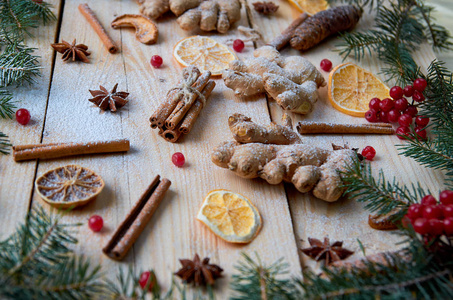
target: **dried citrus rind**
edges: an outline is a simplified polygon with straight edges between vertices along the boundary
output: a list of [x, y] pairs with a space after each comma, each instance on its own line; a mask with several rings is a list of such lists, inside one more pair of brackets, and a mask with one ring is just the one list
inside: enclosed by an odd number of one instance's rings
[[352, 63], [346, 63], [339, 65], [332, 70], [329, 75], [328, 88], [328, 97], [330, 102], [334, 108], [348, 115], [359, 117], [364, 117], [366, 112], [369, 108], [369, 101], [375, 97], [382, 99], [389, 97], [389, 88], [372, 73]]
[[213, 190], [206, 196], [198, 214], [197, 219], [202, 222], [214, 233], [221, 238], [228, 242], [235, 243], [249, 243], [255, 238], [261, 228], [262, 222], [261, 217], [256, 207], [245, 197], [237, 193], [226, 190]]
[[288, 0], [291, 4], [299, 10], [299, 11], [307, 13], [309, 15], [313, 15], [321, 11], [325, 10], [329, 8], [328, 2], [325, 0]]
[[48, 171], [35, 180], [36, 190], [39, 195], [44, 201], [53, 206], [59, 208], [71, 208], [84, 205], [95, 199], [105, 186], [105, 184], [102, 178], [94, 172], [86, 168], [76, 165], [66, 165], [68, 166], [59, 167]]
[[174, 48], [173, 55], [177, 62], [186, 67], [190, 65], [196, 66], [201, 72], [210, 71], [213, 77], [221, 75], [223, 70], [228, 68], [230, 62], [237, 59], [236, 55], [225, 45], [219, 43], [211, 38], [203, 36], [191, 36], [179, 41]]

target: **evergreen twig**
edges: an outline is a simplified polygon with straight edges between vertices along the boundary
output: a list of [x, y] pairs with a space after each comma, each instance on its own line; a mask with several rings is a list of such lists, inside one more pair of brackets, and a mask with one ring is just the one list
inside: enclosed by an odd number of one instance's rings
[[8, 154], [9, 152], [8, 148], [12, 145], [9, 143], [8, 136], [1, 132], [0, 133], [0, 153], [3, 154]]

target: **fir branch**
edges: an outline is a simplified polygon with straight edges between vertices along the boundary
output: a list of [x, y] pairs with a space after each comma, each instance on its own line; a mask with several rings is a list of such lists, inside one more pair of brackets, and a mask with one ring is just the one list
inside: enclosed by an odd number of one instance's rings
[[9, 153], [9, 149], [8, 148], [12, 145], [9, 143], [8, 136], [1, 132], [0, 133], [0, 153], [5, 155]]
[[20, 85], [25, 82], [30, 84], [34, 82], [34, 77], [39, 76], [41, 67], [39, 66], [38, 57], [32, 54], [35, 49], [26, 47], [18, 44], [13, 44], [7, 46], [3, 53], [0, 54], [0, 88], [9, 86], [13, 84]]
[[4, 90], [0, 90], [0, 117], [3, 118], [9, 118], [11, 119], [14, 113], [15, 106], [13, 103], [12, 98], [12, 94], [8, 91]]
[[287, 269], [288, 265], [279, 260], [270, 266], [264, 266], [261, 262], [259, 257], [257, 255], [257, 263], [251, 257], [244, 253], [242, 253], [243, 259], [236, 268], [240, 274], [233, 275], [232, 279], [231, 288], [237, 293], [230, 299], [239, 300], [248, 299], [252, 300], [283, 299], [300, 299], [301, 295], [300, 292], [292, 281], [288, 279], [280, 279], [279, 277], [288, 273]]

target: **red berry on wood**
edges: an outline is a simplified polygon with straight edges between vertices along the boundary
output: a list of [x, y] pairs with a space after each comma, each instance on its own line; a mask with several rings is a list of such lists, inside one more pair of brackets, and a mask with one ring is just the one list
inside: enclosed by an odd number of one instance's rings
[[362, 151], [362, 153], [361, 153], [366, 159], [371, 161], [375, 157], [376, 153], [375, 149], [371, 146], [366, 146]]
[[243, 50], [245, 46], [244, 42], [240, 39], [236, 39], [235, 41], [234, 39], [233, 45], [233, 49], [237, 52], [242, 52], [242, 50]]
[[150, 271], [144, 271], [140, 276], [139, 281], [139, 285], [140, 285], [142, 289], [145, 289], [148, 285], [148, 291], [152, 291], [157, 282], [154, 272]]
[[394, 101], [389, 98], [386, 98], [382, 100], [380, 104], [380, 109], [385, 112], [387, 112], [391, 110], [394, 106]]
[[453, 217], [453, 204], [448, 204], [450, 205], [445, 205], [443, 208], [443, 214], [445, 218], [449, 217]]
[[19, 124], [23, 125], [27, 125], [29, 122], [31, 118], [31, 116], [28, 110], [26, 109], [21, 108], [16, 111], [16, 120]]
[[419, 78], [414, 81], [413, 87], [416, 91], [423, 92], [427, 86], [427, 82], [426, 80], [422, 78]]
[[414, 230], [418, 233], [424, 235], [422, 234], [426, 234], [430, 232], [430, 225], [427, 219], [423, 218], [417, 218], [413, 223]]
[[420, 127], [416, 127], [415, 129], [415, 133], [418, 138], [424, 140], [427, 138], [427, 134], [426, 130]]
[[428, 195], [424, 196], [421, 200], [421, 205], [426, 205], [424, 206], [431, 205], [437, 205], [437, 201], [434, 196], [430, 195]]
[[395, 101], [395, 109], [396, 109], [402, 112], [403, 111], [407, 108], [409, 104], [408, 103], [408, 102], [406, 98], [402, 98]]
[[99, 232], [103, 227], [103, 219], [101, 216], [97, 215], [94, 215], [89, 218], [88, 223], [89, 228], [94, 232]]
[[430, 232], [429, 232], [431, 235], [438, 236], [443, 234], [444, 229], [444, 225], [443, 220], [435, 219], [431, 219], [427, 222], [429, 222]]
[[413, 95], [412, 98], [414, 101], [419, 102], [423, 102], [425, 99], [424, 95], [420, 92], [416, 90], [415, 90]]
[[396, 133], [398, 138], [402, 140], [403, 140], [407, 139], [404, 137], [410, 137], [410, 128], [405, 126], [401, 126], [397, 128]]
[[157, 55], [153, 55], [151, 58], [151, 62], [150, 60], [151, 65], [155, 68], [160, 68], [163, 62], [163, 60], [161, 56]]
[[403, 96], [410, 97], [413, 95], [414, 90], [412, 85], [408, 85], [403, 89], [403, 93], [405, 95]]
[[407, 114], [403, 114], [399, 117], [398, 122], [401, 126], [409, 127], [412, 123], [412, 117], [409, 115]]
[[381, 122], [387, 123], [389, 122], [388, 115], [389, 117], [389, 112], [381, 111], [379, 115], [379, 116]]
[[414, 220], [420, 217], [422, 217], [423, 207], [421, 204], [415, 203], [417, 204], [412, 204], [408, 209], [407, 213], [407, 217], [412, 220]]
[[448, 217], [443, 220], [444, 230], [445, 234], [448, 236], [449, 236], [453, 235], [453, 217]]
[[442, 204], [447, 205], [453, 204], [453, 191], [451, 190], [444, 190], [446, 191], [442, 191], [439, 196], [439, 200]]
[[372, 98], [369, 103], [369, 108], [375, 110], [375, 111], [379, 111], [380, 110], [380, 106], [381, 100], [378, 98]]
[[427, 126], [429, 122], [430, 119], [429, 118], [425, 116], [420, 116], [420, 115], [416, 117], [415, 122], [418, 126], [422, 127], [422, 128]]
[[403, 97], [403, 90], [402, 88], [398, 86], [395, 86], [391, 88], [389, 92], [389, 95], [395, 100], [399, 99]]
[[401, 114], [399, 110], [397, 109], [393, 109], [388, 112], [388, 120], [391, 122], [397, 122]]
[[414, 117], [418, 114], [418, 110], [415, 106], [411, 105], [409, 106], [408, 106], [406, 110], [405, 109], [404, 114], [407, 114], [413, 117]]
[[377, 122], [378, 120], [377, 112], [373, 109], [368, 110], [365, 114], [365, 117], [368, 122]]
[[428, 205], [424, 207], [423, 212], [423, 217], [427, 219], [441, 219], [443, 214], [442, 208], [436, 205]]
[[332, 66], [332, 62], [328, 59], [323, 59], [320, 63], [320, 65], [321, 69], [327, 72], [329, 72], [331, 70]]
[[184, 155], [180, 152], [177, 152], [172, 155], [172, 161], [174, 165], [178, 167], [182, 167], [185, 163], [185, 159]]

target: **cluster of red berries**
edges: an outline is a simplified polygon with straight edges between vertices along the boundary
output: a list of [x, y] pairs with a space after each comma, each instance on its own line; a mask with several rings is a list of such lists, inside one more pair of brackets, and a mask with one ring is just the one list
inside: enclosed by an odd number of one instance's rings
[[[415, 126], [414, 134], [421, 139], [426, 139], [427, 134], [425, 128], [429, 122], [429, 118], [424, 116], [418, 115], [418, 111], [416, 103], [422, 103], [425, 99], [423, 92], [426, 88], [427, 84], [426, 80], [422, 78], [418, 78], [413, 83], [413, 85], [407, 85], [403, 90], [400, 86], [395, 86], [391, 88], [389, 93], [392, 99], [388, 98], [381, 100], [377, 98], [373, 98], [369, 103], [369, 110], [366, 112], [365, 117], [369, 122], [377, 122], [394, 123], [398, 122], [399, 126], [396, 131], [396, 133], [400, 139], [405, 139], [405, 137], [412, 138], [410, 126], [415, 118]], [[412, 97], [412, 102], [410, 105], [406, 98]]]
[[453, 190], [445, 190], [440, 193], [439, 198], [440, 204], [431, 194], [423, 197], [420, 204], [411, 204], [408, 210], [406, 216], [410, 221], [415, 231], [421, 235], [440, 236], [440, 235], [453, 236]]

